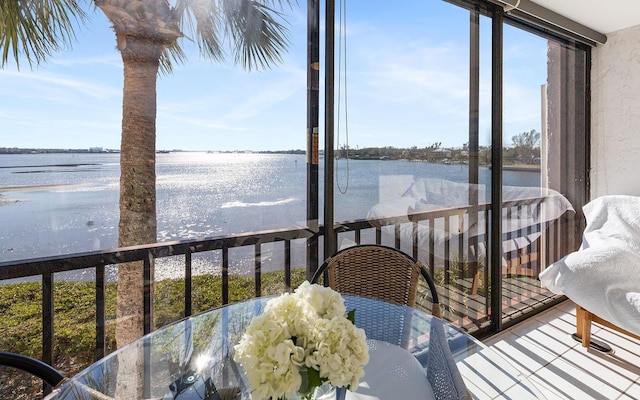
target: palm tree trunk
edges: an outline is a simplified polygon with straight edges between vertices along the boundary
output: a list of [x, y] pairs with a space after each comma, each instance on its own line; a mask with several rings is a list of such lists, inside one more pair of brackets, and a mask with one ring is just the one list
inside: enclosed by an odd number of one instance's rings
[[[156, 119], [156, 81], [163, 44], [151, 39], [137, 38], [128, 36], [124, 38], [118, 37], [120, 44], [125, 39], [126, 45], [120, 47], [124, 68], [123, 111], [120, 163], [121, 168], [120, 187], [120, 196], [119, 247], [157, 242], [155, 163]], [[144, 308], [143, 303], [143, 265], [141, 261], [119, 265], [118, 275], [116, 339], [119, 348], [143, 335]]]

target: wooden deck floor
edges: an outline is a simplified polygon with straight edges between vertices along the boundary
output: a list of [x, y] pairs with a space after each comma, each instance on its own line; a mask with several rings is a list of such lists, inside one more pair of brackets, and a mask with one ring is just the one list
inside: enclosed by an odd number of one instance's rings
[[[458, 279], [455, 284], [444, 286], [439, 286], [438, 290], [444, 318], [468, 332], [472, 333], [489, 325], [490, 313], [490, 301], [486, 294], [480, 289], [477, 294], [471, 294], [472, 278]], [[502, 282], [502, 313], [503, 323], [523, 316], [532, 312], [536, 309], [553, 302], [560, 297], [545, 289], [540, 287], [540, 283], [536, 278], [525, 276], [504, 276]]]

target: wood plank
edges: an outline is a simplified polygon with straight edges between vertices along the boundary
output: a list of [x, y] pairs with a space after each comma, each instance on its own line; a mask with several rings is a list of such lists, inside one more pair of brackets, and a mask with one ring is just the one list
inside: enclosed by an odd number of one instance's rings
[[[490, 317], [487, 312], [487, 298], [479, 294], [472, 294], [473, 277], [459, 279], [446, 286], [438, 285], [437, 289], [439, 294], [444, 319], [471, 333], [488, 324]], [[536, 278], [522, 276], [503, 278], [502, 292], [503, 296], [502, 301], [503, 307], [501, 311], [505, 322], [517, 318], [534, 311], [536, 307], [556, 299], [557, 295], [541, 287], [539, 282]], [[424, 302], [419, 307], [429, 311], [431, 305]]]

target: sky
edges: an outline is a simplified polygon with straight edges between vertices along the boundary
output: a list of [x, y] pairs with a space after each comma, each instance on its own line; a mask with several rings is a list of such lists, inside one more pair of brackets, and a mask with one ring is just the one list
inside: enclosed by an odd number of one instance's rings
[[[445, 147], [460, 147], [468, 141], [468, 11], [441, 0], [410, 0], [399, 2], [374, 0], [349, 2], [346, 8], [346, 22], [342, 45], [336, 47], [336, 61], [341, 63], [340, 73], [336, 132], [338, 148], [348, 143], [351, 148], [376, 147], [424, 147], [437, 143]], [[203, 59], [191, 41], [181, 41], [189, 61], [175, 67], [171, 74], [159, 77], [157, 87], [157, 150], [225, 151], [306, 149], [306, 1], [285, 12], [291, 42], [282, 64], [268, 70], [248, 72], [235, 64], [228, 50], [226, 63], [216, 63]], [[85, 149], [91, 147], [118, 149], [120, 145], [123, 75], [121, 58], [115, 46], [115, 36], [101, 10], [88, 9], [90, 20], [77, 30], [77, 39], [71, 48], [53, 55], [45, 62], [31, 69], [23, 58], [19, 70], [12, 60], [0, 70], [0, 147]], [[534, 129], [540, 131], [540, 87], [546, 80], [546, 39], [506, 26], [504, 37], [504, 141], [508, 145], [514, 135]], [[481, 18], [481, 74], [480, 145], [490, 145], [490, 19]], [[321, 104], [324, 104], [324, 76], [321, 76]], [[324, 47], [324, 32], [322, 28], [321, 43]], [[320, 132], [324, 129], [321, 113]]]

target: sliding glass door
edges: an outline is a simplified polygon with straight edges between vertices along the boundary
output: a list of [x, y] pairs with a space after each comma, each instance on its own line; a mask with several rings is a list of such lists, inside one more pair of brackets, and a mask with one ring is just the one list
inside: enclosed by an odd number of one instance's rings
[[333, 66], [326, 105], [328, 146], [333, 146], [332, 158], [323, 160], [333, 182], [332, 205], [324, 210], [333, 214], [335, 242], [328, 252], [360, 243], [379, 243], [400, 248], [428, 265], [442, 293], [446, 318], [473, 333], [494, 331], [556, 301], [556, 297], [540, 287], [537, 276], [544, 267], [575, 248], [581, 227], [575, 212], [586, 202], [587, 108], [586, 84], [588, 48], [542, 31], [511, 18], [500, 7], [482, 2], [408, 0], [396, 4], [384, 1], [335, 3], [335, 17], [331, 25], [333, 45], [326, 48]]

